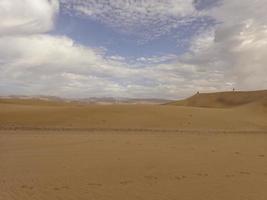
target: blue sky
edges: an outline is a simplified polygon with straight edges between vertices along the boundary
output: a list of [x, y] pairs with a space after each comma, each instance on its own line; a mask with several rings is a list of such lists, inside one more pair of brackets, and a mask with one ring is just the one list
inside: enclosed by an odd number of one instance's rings
[[267, 62], [266, 58], [267, 48], [267, 21], [265, 15], [267, 7], [267, 2], [260, 0], [244, 0], [241, 5], [238, 0], [104, 0], [1, 0], [0, 5], [0, 80], [0, 95], [51, 95], [72, 98], [99, 97], [165, 98], [175, 99], [188, 96], [198, 91], [204, 92], [230, 90], [234, 87], [241, 90], [263, 89], [267, 87]]
[[[64, 9], [60, 11], [58, 16], [55, 29], [52, 33], [57, 35], [65, 35], [71, 38], [77, 43], [88, 46], [97, 48], [102, 47], [107, 49], [107, 55], [119, 55], [129, 59], [134, 59], [140, 57], [144, 57], [159, 56], [169, 54], [181, 55], [189, 50], [191, 39], [204, 30], [202, 29], [212, 28], [216, 23], [216, 21], [210, 17], [206, 16], [196, 17], [189, 16], [182, 19], [187, 22], [171, 29], [159, 36], [153, 38], [153, 34], [156, 30], [152, 29], [159, 29], [162, 27], [157, 27], [150, 24], [146, 26], [142, 27], [138, 31], [138, 33], [134, 31], [132, 32], [126, 33], [115, 28], [98, 20], [93, 18], [75, 13], [75, 10], [69, 10], [65, 11]], [[210, 2], [218, 2], [215, 0], [201, 3], [201, 8], [210, 7]], [[151, 35], [151, 38], [147, 39], [145, 34]]]

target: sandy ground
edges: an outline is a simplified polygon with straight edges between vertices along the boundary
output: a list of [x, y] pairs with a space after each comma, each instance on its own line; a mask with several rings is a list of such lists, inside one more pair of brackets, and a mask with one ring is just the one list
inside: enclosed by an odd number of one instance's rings
[[54, 128], [103, 128], [108, 129], [112, 128], [123, 129], [165, 129], [169, 130], [176, 129], [199, 130], [217, 129], [218, 130], [267, 130], [267, 108], [245, 106], [247, 107], [239, 107], [231, 109], [211, 108], [202, 108], [156, 105], [74, 105], [70, 104], [54, 105], [26, 104], [5, 104], [0, 102], [0, 127], [25, 127]]
[[60, 199], [65, 200], [71, 199], [75, 200], [96, 199], [100, 200], [121, 199], [135, 200], [139, 199], [172, 200], [180, 199], [185, 200], [205, 200], [209, 199], [224, 200], [267, 200], [267, 134], [203, 134], [138, 133], [121, 133], [113, 132], [106, 133], [97, 132], [93, 133], [75, 132], [42, 132], [1, 131], [0, 136], [0, 200]]
[[59, 104], [32, 102], [0, 102], [0, 200], [117, 200], [246, 200], [267, 200], [267, 114], [266, 109], [253, 105], [228, 109], [199, 108], [152, 105], [91, 105]]

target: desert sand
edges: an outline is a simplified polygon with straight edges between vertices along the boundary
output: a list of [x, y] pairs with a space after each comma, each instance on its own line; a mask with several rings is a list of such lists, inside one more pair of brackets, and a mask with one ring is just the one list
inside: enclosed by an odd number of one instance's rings
[[[139, 199], [152, 200], [263, 200], [267, 199], [267, 119], [266, 98], [257, 92], [258, 95], [246, 93], [246, 98], [235, 93], [209, 95], [205, 94], [181, 102], [175, 102], [165, 105], [93, 105], [74, 103], [52, 102], [36, 100], [1, 99], [0, 104], [0, 200], [52, 200], [60, 199], [85, 200], [89, 199], [96, 200], [135, 200]], [[253, 95], [258, 98], [249, 98]]]

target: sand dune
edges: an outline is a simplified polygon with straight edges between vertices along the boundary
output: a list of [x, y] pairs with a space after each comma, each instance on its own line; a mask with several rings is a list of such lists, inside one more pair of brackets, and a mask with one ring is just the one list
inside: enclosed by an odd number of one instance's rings
[[267, 90], [262, 90], [264, 91], [248, 91], [239, 92], [237, 91], [233, 92], [229, 92], [207, 93], [202, 93], [196, 94], [193, 96], [187, 99], [179, 101], [175, 101], [168, 104], [170, 105], [189, 106], [195, 107], [199, 107], [220, 108], [228, 108], [247, 105], [252, 104], [258, 104], [264, 107], [267, 107]]
[[136, 128], [159, 129], [203, 129], [248, 130], [266, 130], [267, 126], [267, 111], [263, 109], [264, 105], [257, 102], [251, 103], [244, 106], [225, 109], [217, 108], [204, 108], [183, 106], [163, 105], [92, 105], [88, 104], [49, 102], [37, 100], [13, 100], [0, 100], [0, 127], [44, 127], [49, 128], [53, 127], [66, 128], [105, 128], [132, 129]]
[[0, 99], [0, 200], [56, 200], [60, 199], [69, 200], [83, 200], [87, 199], [104, 200], [118, 200], [123, 199], [136, 200], [145, 199], [162, 200], [166, 199], [197, 200], [215, 199], [220, 200], [265, 200], [267, 196], [267, 170], [267, 117], [265, 95], [265, 91], [254, 93], [238, 93], [202, 94], [172, 105], [93, 105], [81, 103], [72, 103], [35, 100], [7, 99]]

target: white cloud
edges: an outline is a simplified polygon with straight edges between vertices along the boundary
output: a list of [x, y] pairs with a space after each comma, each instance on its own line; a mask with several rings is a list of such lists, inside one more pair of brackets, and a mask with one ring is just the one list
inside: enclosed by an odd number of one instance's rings
[[21, 34], [26, 34], [39, 33], [46, 32], [52, 29], [53, 25], [54, 18], [57, 13], [59, 8], [59, 4], [58, 0], [0, 0], [0, 35]]
[[243, 0], [242, 4], [236, 0], [225, 0], [221, 6], [213, 8], [210, 12], [211, 14], [220, 24], [214, 27], [214, 34], [206, 34], [198, 36], [193, 42], [192, 49], [201, 49], [186, 57], [185, 62], [195, 63], [196, 64], [205, 70], [217, 70], [222, 72], [225, 75], [224, 82], [228, 82], [233, 83], [233, 86], [243, 90], [250, 89], [266, 89], [267, 85], [267, 61], [266, 57], [267, 53], [267, 21], [265, 15], [267, 7], [267, 1], [255, 1]]
[[173, 54], [168, 54], [170, 55], [161, 55], [149, 57], [142, 57], [136, 58], [136, 61], [144, 64], [155, 64], [167, 62], [172, 61], [178, 58], [178, 56]]
[[266, 0], [242, 0], [241, 4], [240, 1], [236, 0], [223, 0], [223, 3], [219, 6], [221, 7], [216, 7], [211, 10], [208, 11], [209, 15], [210, 15], [217, 19], [218, 21], [223, 22], [224, 26], [230, 26], [242, 23], [247, 20], [251, 19], [251, 18], [261, 23], [266, 23], [267, 21], [266, 17], [265, 17], [264, 13], [266, 13], [266, 4], [267, 4]]
[[[138, 58], [134, 61], [130, 61], [119, 55], [109, 56], [104, 48], [96, 49], [76, 44], [71, 38], [60, 36], [52, 36], [44, 33], [52, 29], [55, 15], [58, 11], [58, 1], [37, 0], [33, 1], [29, 0], [12, 1], [2, 0], [0, 4], [0, 15], [1, 19], [0, 26], [0, 94], [42, 94], [72, 97], [107, 96], [147, 97], [170, 98], [185, 97], [197, 91], [207, 91], [230, 90], [233, 86], [242, 89], [263, 89], [267, 87], [267, 21], [264, 13], [267, 8], [267, 1], [257, 0], [253, 1], [243, 0], [241, 5], [238, 0], [226, 0], [219, 6], [201, 12], [216, 19], [220, 24], [199, 33], [192, 41], [190, 51], [182, 55], [164, 55]], [[164, 30], [169, 31], [169, 27], [177, 24], [177, 19], [182, 19], [178, 24], [183, 21], [183, 16], [196, 16], [192, 1], [181, 0], [157, 1], [148, 0], [140, 1], [104, 1], [84, 1], [62, 0], [64, 6], [79, 6], [84, 9], [84, 14], [99, 18], [103, 22], [115, 27], [124, 27], [128, 31], [134, 31], [138, 32], [138, 28], [149, 27], [156, 27], [155, 32]], [[171, 20], [176, 21], [174, 25]]]
[[192, 39], [190, 49], [190, 51], [195, 53], [203, 52], [209, 49], [213, 46], [215, 38], [215, 32], [214, 28], [209, 28], [211, 29], [206, 30], [198, 35]]
[[172, 29], [176, 28], [180, 25], [189, 23], [194, 20], [194, 17], [200, 16], [200, 12], [197, 12], [194, 6], [193, 0], [126, 0], [82, 0], [78, 1], [72, 0], [61, 0], [63, 9], [71, 14], [82, 15], [101, 22], [111, 27], [120, 32], [140, 36], [144, 40], [151, 40], [165, 34], [170, 32]]
[[[33, 35], [29, 36], [20, 36], [14, 37], [6, 36], [0, 38], [0, 59], [2, 63], [0, 70], [0, 91], [7, 93], [12, 93], [15, 88], [23, 94], [40, 94], [67, 96], [71, 97], [102, 96], [157, 97], [167, 98], [168, 97], [173, 98], [181, 95], [183, 96], [187, 95], [191, 92], [191, 79], [199, 80], [203, 78], [197, 76], [197, 66], [174, 62], [168, 64], [164, 64], [153, 62], [150, 66], [147, 62], [141, 67], [137, 64], [130, 64], [125, 62], [123, 58], [115, 59], [106, 55], [102, 50], [94, 49], [75, 44], [71, 39], [64, 37], [58, 37], [46, 35]], [[190, 88], [190, 91], [186, 91], [180, 92], [182, 88]], [[4, 48], [8, 45], [8, 48]]]

